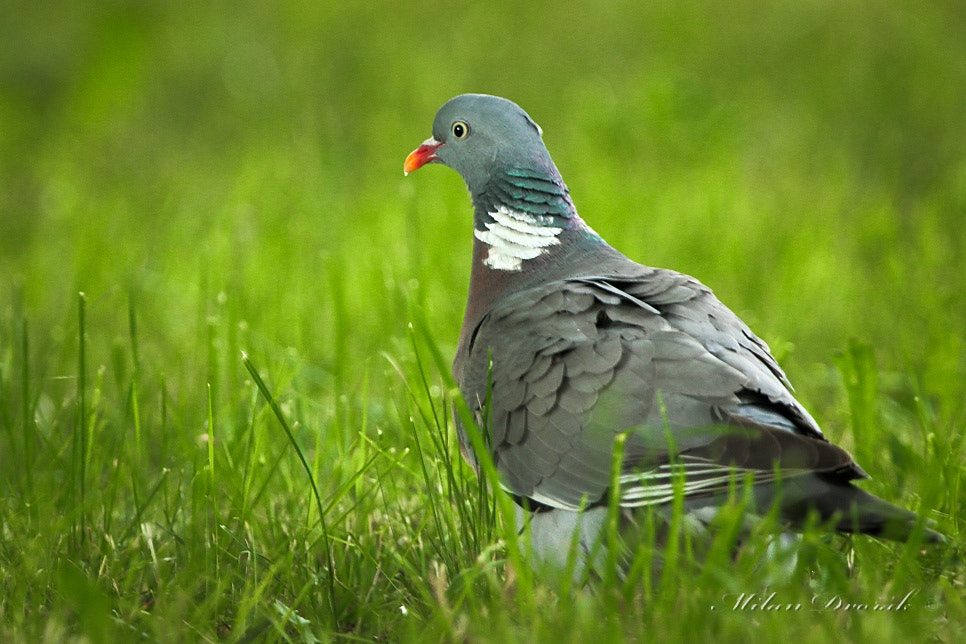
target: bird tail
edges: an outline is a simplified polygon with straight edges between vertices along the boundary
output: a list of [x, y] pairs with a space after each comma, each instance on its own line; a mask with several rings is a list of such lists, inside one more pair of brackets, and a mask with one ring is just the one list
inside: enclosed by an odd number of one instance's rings
[[947, 541], [945, 536], [924, 525], [917, 514], [896, 506], [849, 483], [831, 483], [827, 481], [820, 482], [831, 489], [818, 494], [807, 494], [805, 502], [807, 508], [816, 511], [823, 521], [830, 521], [838, 532], [864, 534], [897, 541], [906, 541], [918, 534], [924, 543], [942, 543]]

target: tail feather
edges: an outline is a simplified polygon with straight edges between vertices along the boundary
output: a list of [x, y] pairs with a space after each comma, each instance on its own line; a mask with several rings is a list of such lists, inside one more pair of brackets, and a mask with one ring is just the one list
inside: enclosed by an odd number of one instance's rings
[[834, 528], [839, 532], [864, 534], [897, 541], [907, 541], [919, 532], [924, 542], [939, 543], [947, 541], [943, 535], [922, 524], [917, 514], [894, 505], [855, 486], [848, 482], [830, 481], [819, 475], [812, 475], [797, 481], [789, 481], [781, 502], [782, 514], [794, 523], [799, 523], [805, 520], [810, 510], [817, 512], [822, 521], [834, 521]]
[[908, 541], [918, 529], [922, 534], [922, 538], [925, 542], [936, 543], [942, 542], [946, 539], [939, 533], [921, 524], [919, 516], [849, 484], [841, 491], [838, 506], [834, 508], [834, 514], [839, 517], [835, 526], [837, 531], [859, 533], [899, 541]]

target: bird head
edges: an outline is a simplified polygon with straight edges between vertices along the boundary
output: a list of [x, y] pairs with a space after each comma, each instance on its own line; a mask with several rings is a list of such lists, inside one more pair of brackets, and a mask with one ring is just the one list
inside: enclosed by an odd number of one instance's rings
[[511, 167], [536, 168], [556, 174], [556, 170], [541, 137], [542, 130], [525, 111], [510, 100], [483, 94], [464, 94], [451, 99], [440, 108], [433, 122], [433, 136], [425, 141], [405, 159], [404, 170], [406, 175], [428, 163], [441, 163], [459, 172], [473, 195], [483, 190], [494, 174]]

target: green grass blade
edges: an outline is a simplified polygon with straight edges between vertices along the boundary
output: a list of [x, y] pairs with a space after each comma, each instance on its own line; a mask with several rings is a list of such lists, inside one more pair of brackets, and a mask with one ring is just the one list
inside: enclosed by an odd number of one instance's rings
[[329, 535], [323, 503], [310, 466], [297, 442], [281, 409], [247, 354], [243, 352], [242, 361], [258, 390], [265, 399], [286, 435], [290, 444], [295, 451], [302, 465], [310, 485], [320, 522], [323, 542], [328, 568], [327, 582], [328, 586], [328, 600], [330, 613], [334, 618], [336, 614], [334, 601], [335, 595], [335, 568], [329, 539]]

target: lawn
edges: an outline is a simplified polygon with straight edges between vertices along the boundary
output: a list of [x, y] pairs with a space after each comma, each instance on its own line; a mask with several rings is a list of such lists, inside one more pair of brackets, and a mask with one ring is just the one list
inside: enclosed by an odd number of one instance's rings
[[[581, 3], [319, 2], [238, 3], [10, 2], [0, 9], [0, 584], [0, 641], [749, 641], [957, 641], [966, 625], [962, 531], [966, 383], [966, 4], [947, 0], [913, 6], [901, 0], [803, 0], [792, 2]], [[449, 410], [455, 392], [449, 373], [465, 302], [472, 236], [470, 198], [456, 173], [434, 166], [403, 178], [402, 159], [428, 135], [435, 111], [447, 98], [468, 90], [508, 96], [534, 116], [585, 220], [616, 247], [638, 261], [696, 275], [770, 344], [809, 410], [873, 477], [864, 488], [933, 519], [951, 543], [927, 547], [808, 533], [790, 577], [761, 562], [768, 535], [755, 533], [739, 554], [694, 566], [684, 551], [654, 584], [609, 581], [590, 589], [562, 589], [533, 578], [510, 537], [503, 498], [493, 498], [458, 456]]]

